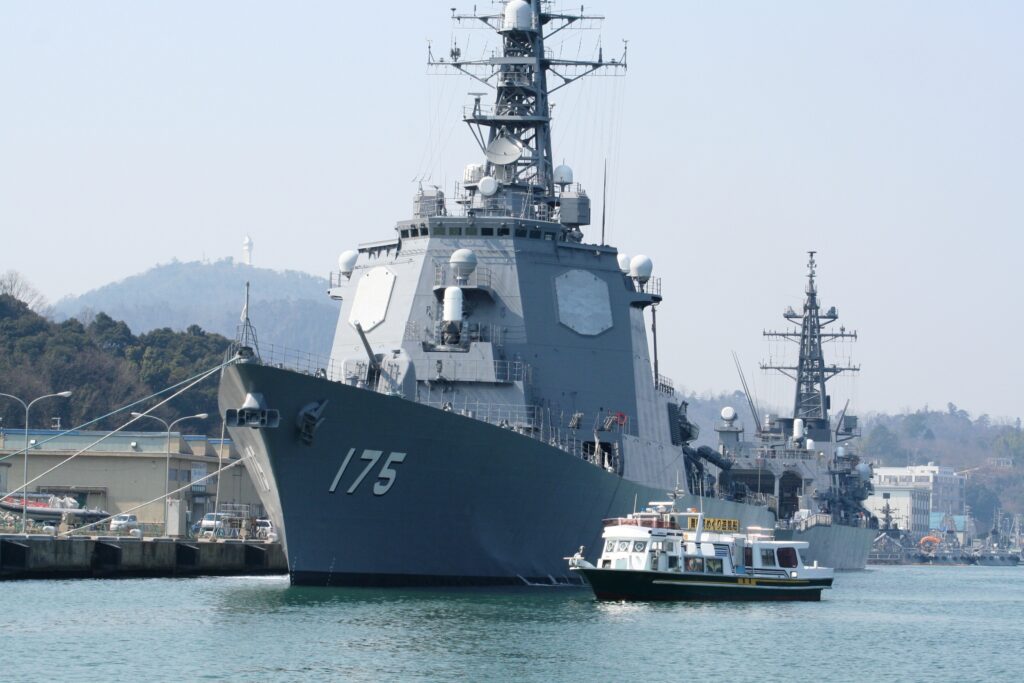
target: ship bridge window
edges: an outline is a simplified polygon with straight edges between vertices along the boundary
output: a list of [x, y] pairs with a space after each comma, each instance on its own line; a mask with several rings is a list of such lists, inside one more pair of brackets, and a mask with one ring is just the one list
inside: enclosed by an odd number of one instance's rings
[[545, 232], [543, 238], [548, 241], [554, 241], [555, 237], [555, 234], [550, 232]]
[[636, 553], [645, 552], [647, 543], [643, 541], [635, 541], [633, 544], [633, 552]]
[[482, 227], [480, 231], [481, 236], [494, 236], [494, 228], [490, 227]]
[[783, 547], [778, 549], [777, 553], [779, 566], [786, 568], [794, 568], [798, 567], [798, 558], [796, 549], [791, 547]]
[[539, 230], [530, 230], [529, 237], [531, 239], [540, 239], [541, 237], [541, 231]]
[[400, 231], [400, 234], [402, 238], [408, 238], [409, 236], [409, 231], [408, 229], [404, 229]]
[[605, 552], [613, 552], [615, 548], [616, 542], [613, 540], [608, 540], [606, 543], [605, 548]]
[[476, 236], [478, 233], [478, 229], [475, 227], [466, 227], [464, 231], [464, 235], [469, 236]]
[[761, 565], [764, 567], [772, 567], [776, 566], [775, 553], [773, 549], [761, 549]]
[[704, 559], [699, 557], [685, 557], [685, 570], [693, 572], [702, 572], [704, 565]]
[[713, 558], [709, 558], [705, 560], [705, 569], [706, 573], [719, 574], [723, 574], [723, 562], [721, 559]]
[[618, 541], [618, 552], [628, 552], [630, 544], [628, 540]]
[[515, 237], [519, 237], [523, 238], [527, 237], [527, 230], [525, 229], [517, 228], [515, 232]]
[[744, 560], [744, 565], [748, 567], [753, 567], [753, 556], [752, 549], [749, 545], [743, 548]]
[[510, 229], [507, 227], [499, 227], [497, 230], [497, 235], [500, 236], [509, 236], [510, 234]]

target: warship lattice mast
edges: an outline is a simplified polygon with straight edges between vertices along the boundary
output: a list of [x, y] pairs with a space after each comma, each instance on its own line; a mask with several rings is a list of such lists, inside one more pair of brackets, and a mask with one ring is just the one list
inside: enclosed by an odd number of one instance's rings
[[838, 312], [834, 306], [821, 314], [815, 281], [816, 271], [815, 251], [809, 251], [808, 280], [805, 289], [806, 296], [801, 314], [789, 307], [783, 314], [784, 319], [799, 325], [798, 329], [786, 331], [763, 331], [765, 337], [787, 339], [800, 345], [797, 366], [787, 366], [761, 363], [761, 370], [774, 370], [796, 381], [796, 391], [793, 417], [802, 419], [809, 424], [813, 421], [827, 428], [829, 416], [830, 403], [825, 384], [833, 377], [843, 372], [859, 372], [859, 366], [826, 365], [822, 346], [823, 342], [846, 338], [857, 339], [857, 333], [841, 327], [836, 331], [828, 332], [823, 329], [838, 320]]
[[[552, 162], [550, 94], [588, 74], [605, 67], [626, 68], [626, 58], [605, 61], [600, 51], [595, 61], [553, 59], [545, 53], [545, 38], [579, 22], [598, 21], [603, 17], [545, 11], [546, 0], [511, 0], [496, 14], [451, 15], [456, 22], [480, 21], [498, 33], [502, 42], [501, 52], [480, 60], [464, 59], [461, 48], [453, 43], [449, 60], [428, 54], [428, 66], [451, 68], [470, 76], [496, 92], [493, 107], [481, 103], [482, 93], [471, 93], [476, 99], [464, 117], [486, 158], [486, 164], [475, 177], [467, 177], [464, 185], [470, 194], [470, 213], [510, 212], [523, 217], [549, 219], [560, 202], [555, 185], [565, 186], [572, 181], [558, 176]], [[557, 79], [557, 84], [548, 88], [548, 74]]]

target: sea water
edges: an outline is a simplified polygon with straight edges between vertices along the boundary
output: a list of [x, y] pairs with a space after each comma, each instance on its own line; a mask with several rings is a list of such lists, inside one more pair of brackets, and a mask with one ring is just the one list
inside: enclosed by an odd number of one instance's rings
[[111, 580], [28, 581], [1, 583], [0, 658], [4, 682], [45, 680], [126, 681], [232, 680], [471, 681], [1017, 681], [1024, 672], [1024, 567], [884, 567], [838, 574], [834, 588], [815, 603], [625, 603], [596, 601], [588, 590], [560, 587], [528, 587], [509, 589], [363, 589], [290, 587], [286, 577]]

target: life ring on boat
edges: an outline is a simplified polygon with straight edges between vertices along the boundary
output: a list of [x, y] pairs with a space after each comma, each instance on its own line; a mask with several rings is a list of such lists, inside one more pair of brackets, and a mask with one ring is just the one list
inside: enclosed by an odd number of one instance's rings
[[615, 419], [616, 423], [620, 426], [625, 426], [627, 421], [627, 417], [625, 413], [621, 412], [617, 412], [615, 415]]
[[927, 544], [932, 545], [938, 545], [942, 542], [939, 538], [932, 535], [923, 537], [918, 543], [923, 546]]

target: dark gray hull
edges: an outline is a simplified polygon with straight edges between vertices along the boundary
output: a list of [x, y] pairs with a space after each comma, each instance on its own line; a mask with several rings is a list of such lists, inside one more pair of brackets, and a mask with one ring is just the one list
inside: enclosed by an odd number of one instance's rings
[[775, 537], [781, 540], [792, 540], [809, 542], [810, 546], [806, 551], [801, 551], [805, 564], [817, 562], [819, 566], [824, 566], [839, 570], [865, 569], [875, 536], [879, 533], [877, 529], [836, 525], [821, 525], [811, 527], [805, 530], [778, 530]]
[[[229, 427], [240, 452], [253, 456], [250, 470], [266, 506], [282, 527], [282, 537], [293, 583], [327, 585], [489, 585], [531, 582], [580, 582], [562, 559], [584, 544], [587, 558], [595, 561], [600, 549], [601, 519], [622, 515], [651, 500], [666, 499], [669, 483], [662, 489], [642, 486], [532, 438], [464, 416], [291, 371], [253, 364], [239, 364], [225, 369], [220, 388], [221, 410], [240, 407], [247, 392], [262, 393], [267, 407], [281, 411], [279, 428]], [[719, 500], [686, 496], [681, 506], [702, 506], [708, 516], [739, 519], [742, 526], [772, 526], [774, 517], [766, 508]], [[324, 420], [309, 446], [300, 440], [295, 418], [305, 405], [327, 399]], [[384, 470], [389, 454], [405, 454], [403, 461]], [[350, 452], [349, 465], [337, 476]]]

